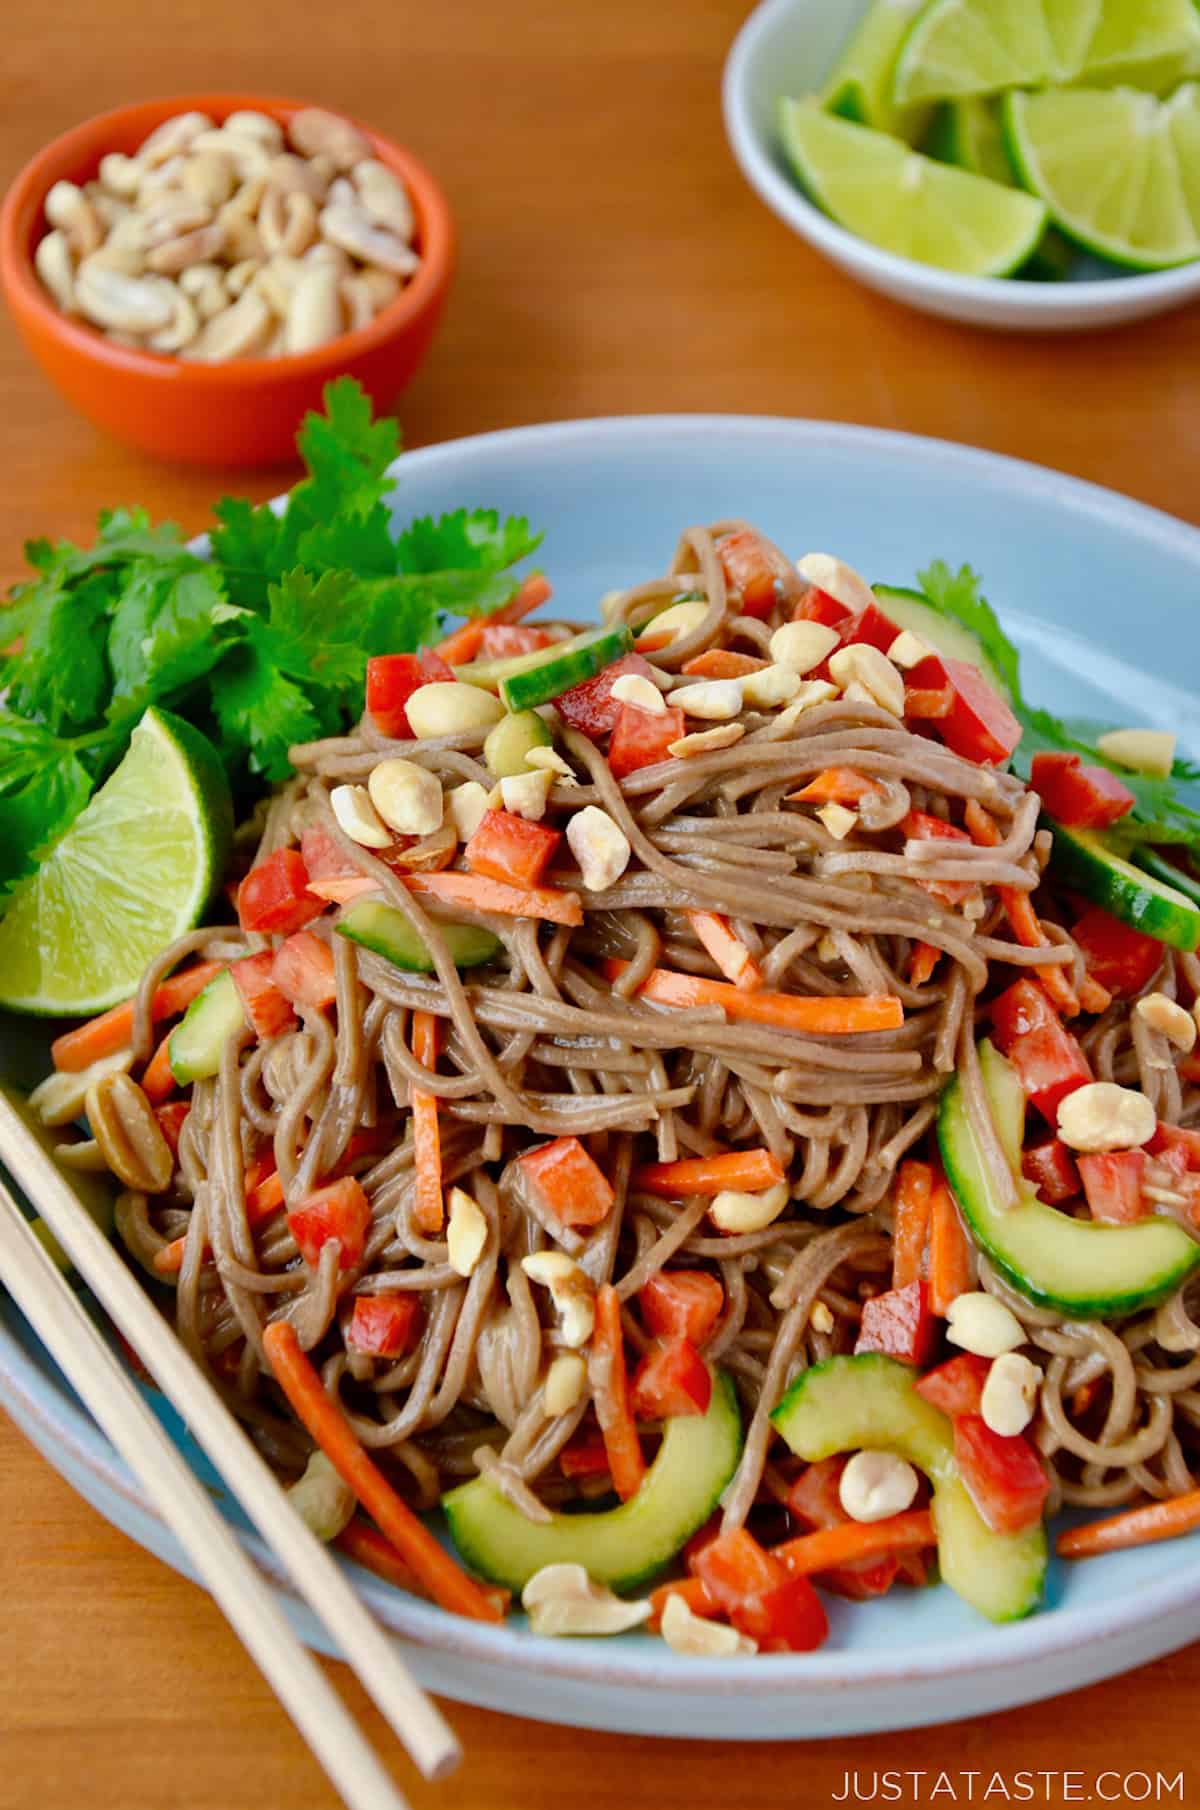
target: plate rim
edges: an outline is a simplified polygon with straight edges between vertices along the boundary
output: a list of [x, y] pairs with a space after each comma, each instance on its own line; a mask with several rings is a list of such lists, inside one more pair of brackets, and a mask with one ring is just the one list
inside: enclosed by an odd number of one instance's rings
[[[879, 1687], [917, 1686], [946, 1678], [1002, 1673], [1068, 1653], [1082, 1640], [1099, 1641], [1133, 1633], [1156, 1620], [1177, 1630], [1181, 1613], [1200, 1605], [1200, 1543], [1196, 1541], [1194, 1558], [1155, 1583], [1136, 1585], [1114, 1600], [1047, 1611], [1010, 1625], [972, 1624], [960, 1633], [896, 1655], [832, 1648], [808, 1655], [768, 1655], [755, 1660], [682, 1658], [659, 1643], [623, 1641], [603, 1648], [536, 1637], [522, 1626], [490, 1627], [456, 1618], [352, 1567], [356, 1587], [392, 1632], [425, 1647], [468, 1660], [503, 1664], [522, 1673], [604, 1688], [646, 1688], [685, 1694], [713, 1690], [732, 1696], [787, 1693], [801, 1686], [810, 1696], [836, 1694], [868, 1684]], [[694, 436], [717, 433], [730, 441], [775, 439], [920, 457], [928, 469], [970, 470], [1012, 492], [1026, 492], [1090, 518], [1100, 515], [1200, 568], [1200, 529], [1151, 505], [1053, 468], [954, 441], [864, 425], [803, 417], [676, 412], [661, 414], [575, 418], [490, 431], [413, 449], [397, 458], [390, 471], [435, 470], [477, 451]], [[54, 1467], [56, 1446], [105, 1487], [158, 1521], [158, 1515], [94, 1423], [24, 1351], [14, 1332], [0, 1319], [0, 1380], [4, 1398], [46, 1437], [37, 1447]], [[238, 1528], [238, 1536], [278, 1589], [291, 1598], [294, 1593], [258, 1535]], [[1183, 1644], [1191, 1635], [1174, 1633], [1159, 1651]]]

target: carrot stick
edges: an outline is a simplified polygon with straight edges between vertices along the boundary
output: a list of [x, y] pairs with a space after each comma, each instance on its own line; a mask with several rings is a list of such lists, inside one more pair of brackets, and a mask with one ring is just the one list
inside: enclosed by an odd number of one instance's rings
[[[583, 923], [582, 904], [578, 893], [554, 888], [522, 888], [473, 874], [446, 871], [399, 875], [410, 892], [435, 896], [468, 909], [518, 917], [533, 917], [574, 927]], [[368, 875], [348, 875], [310, 881], [308, 890], [332, 902], [345, 904], [367, 894], [381, 892], [380, 884]]]
[[[1050, 943], [1034, 910], [1030, 895], [1014, 887], [997, 886], [997, 893], [1018, 943], [1027, 948], [1049, 947]], [[1036, 973], [1038, 980], [1061, 1015], [1069, 1017], [1077, 1016], [1080, 1010], [1080, 1001], [1061, 966], [1047, 966]], [[991, 848], [1002, 841], [995, 820], [977, 800], [970, 799], [965, 806], [964, 821], [976, 845]]]
[[[441, 1231], [444, 1221], [441, 1138], [437, 1096], [413, 1087], [410, 1100], [414, 1143], [415, 1178], [414, 1219], [420, 1231], [431, 1236]], [[437, 1063], [439, 1020], [433, 1013], [418, 1011], [413, 1014], [412, 1044], [415, 1057], [427, 1068], [433, 1069]]]
[[929, 1263], [930, 1305], [933, 1313], [945, 1317], [952, 1301], [972, 1288], [971, 1249], [959, 1215], [957, 1204], [943, 1176], [934, 1180], [930, 1200]]
[[623, 1502], [636, 1495], [646, 1470], [628, 1395], [628, 1384], [619, 1301], [615, 1288], [606, 1282], [596, 1293], [595, 1324], [591, 1347], [590, 1375], [596, 1412], [609, 1461], [614, 1487]]
[[743, 941], [734, 933], [727, 918], [718, 913], [699, 910], [688, 910], [687, 915], [692, 928], [702, 945], [727, 979], [743, 991], [757, 991], [763, 984], [762, 972]]
[[171, 1066], [169, 1048], [171, 1032], [168, 1032], [160, 1041], [144, 1071], [140, 1084], [143, 1091], [152, 1104], [157, 1105], [168, 1099], [177, 1086]]
[[384, 1536], [362, 1514], [356, 1514], [341, 1533], [335, 1537], [333, 1544], [348, 1558], [400, 1588], [417, 1595], [426, 1594], [413, 1570]]
[[910, 964], [909, 977], [909, 984], [913, 986], [922, 986], [931, 978], [941, 958], [943, 951], [925, 942], [918, 942], [914, 948]]
[[733, 679], [745, 677], [756, 671], [764, 670], [770, 663], [766, 660], [724, 649], [709, 649], [685, 662], [681, 670], [685, 675], [716, 679]]
[[264, 1348], [275, 1377], [295, 1413], [401, 1559], [410, 1566], [419, 1583], [441, 1607], [473, 1619], [492, 1622], [502, 1619], [501, 1612], [485, 1591], [445, 1550], [404, 1502], [361, 1445], [340, 1406], [325, 1391], [320, 1376], [300, 1346], [295, 1330], [288, 1321], [276, 1321], [264, 1331]]
[[1055, 1548], [1060, 1557], [1084, 1558], [1177, 1537], [1200, 1527], [1200, 1488], [1169, 1500], [1152, 1502], [1107, 1518], [1067, 1530], [1059, 1536]]
[[[283, 1185], [278, 1173], [273, 1171], [260, 1182], [247, 1190], [245, 1199], [247, 1222], [252, 1228], [262, 1223], [284, 1206]], [[186, 1234], [163, 1246], [152, 1258], [153, 1269], [159, 1274], [166, 1276], [178, 1274], [182, 1269], [186, 1239]], [[206, 1247], [206, 1256], [211, 1256], [211, 1247]]]
[[553, 587], [543, 574], [534, 573], [524, 579], [515, 597], [506, 605], [489, 616], [487, 620], [495, 623], [516, 624], [552, 597]]
[[797, 801], [821, 803], [834, 802], [849, 806], [857, 805], [865, 797], [879, 792], [883, 789], [874, 781], [850, 768], [834, 767], [822, 771], [800, 791], [787, 795], [789, 801]]
[[309, 881], [305, 889], [328, 901], [341, 904], [348, 903], [365, 894], [382, 891], [380, 883], [369, 876], [356, 874], [334, 875]]
[[[54, 1066], [62, 1072], [79, 1072], [100, 1059], [126, 1047], [132, 1039], [134, 1004], [131, 999], [57, 1038], [50, 1048]], [[154, 1023], [182, 1012], [192, 1000], [226, 964], [214, 961], [198, 963], [173, 975], [157, 988], [152, 1000], [151, 1015]]]
[[651, 1631], [660, 1629], [663, 1612], [670, 1596], [679, 1596], [694, 1614], [711, 1619], [719, 1615], [719, 1607], [705, 1580], [698, 1577], [687, 1577], [670, 1581], [651, 1590], [649, 1596], [652, 1606], [652, 1612], [646, 1624]]
[[467, 621], [437, 644], [433, 651], [450, 665], [465, 664], [475, 659], [480, 651], [487, 617], [482, 617]]
[[795, 1538], [771, 1549], [772, 1553], [792, 1575], [808, 1575], [839, 1567], [858, 1560], [893, 1553], [914, 1551], [935, 1544], [937, 1538], [929, 1510], [913, 1510], [873, 1523], [845, 1522]]
[[927, 1235], [929, 1230], [931, 1203], [934, 1175], [930, 1164], [907, 1159], [900, 1166], [898, 1173], [893, 1228], [893, 1286], [898, 1289], [920, 1279]]
[[672, 1198], [684, 1198], [695, 1195], [714, 1196], [726, 1189], [761, 1191], [786, 1180], [782, 1163], [764, 1147], [670, 1162], [642, 1164], [632, 1171], [631, 1182], [634, 1189]]
[[[638, 990], [639, 996], [657, 1004], [681, 1007], [722, 1006], [730, 1019], [754, 1022], [812, 1035], [845, 1035], [896, 1029], [903, 1025], [903, 1009], [900, 1000], [890, 994], [840, 997], [804, 996], [765, 991], [749, 993], [729, 984], [671, 970], [654, 968]], [[607, 978], [616, 980], [629, 964], [611, 958], [603, 964]]]

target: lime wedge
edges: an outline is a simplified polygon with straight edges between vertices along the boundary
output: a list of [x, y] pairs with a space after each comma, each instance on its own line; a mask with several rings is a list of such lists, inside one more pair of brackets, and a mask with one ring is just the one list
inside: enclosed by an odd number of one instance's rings
[[1155, 91], [1171, 85], [1200, 68], [1200, 19], [1192, 0], [933, 0], [915, 21], [896, 58], [892, 102], [899, 109], [932, 100], [1077, 81], [1100, 87], [1126, 83]]
[[929, 118], [927, 108], [897, 110], [891, 99], [893, 77], [899, 48], [928, 0], [875, 0], [843, 51], [823, 91], [822, 100], [827, 110], [850, 120], [916, 143], [922, 136]]
[[[929, 155], [1007, 186], [1015, 186], [1018, 180], [1006, 146], [1000, 102], [989, 97], [969, 97], [940, 104], [923, 150]], [[1061, 281], [1067, 276], [1075, 253], [1074, 248], [1054, 227], [1048, 228], [1027, 263], [1016, 273], [1026, 281]]]
[[232, 809], [227, 781], [213, 748], [197, 730], [175, 717], [150, 708], [134, 732], [124, 759], [30, 879], [21, 885], [0, 925], [0, 1006], [39, 1014], [82, 1015], [98, 1012], [131, 995], [149, 958], [199, 921], [225, 867], [232, 833]]
[[780, 108], [783, 146], [799, 179], [812, 198], [842, 226], [890, 252], [962, 274], [977, 276], [1005, 276], [1020, 266], [1036, 247], [1046, 223], [1046, 210], [1028, 195], [926, 158], [891, 137], [826, 114], [811, 102], [785, 100]]
[[1044, 201], [1053, 220], [1073, 240], [1105, 258], [1137, 271], [1158, 270], [1194, 260], [1200, 253], [1200, 88], [1188, 83], [1166, 103], [1140, 91], [1076, 89], [1007, 95], [1004, 102], [1004, 122], [1010, 154], [1025, 187]]

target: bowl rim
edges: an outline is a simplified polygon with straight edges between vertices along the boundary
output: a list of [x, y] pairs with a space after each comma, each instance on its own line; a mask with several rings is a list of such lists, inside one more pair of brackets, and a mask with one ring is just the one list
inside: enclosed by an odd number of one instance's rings
[[[493, 1626], [465, 1621], [354, 1568], [355, 1586], [388, 1627], [408, 1640], [454, 1659], [500, 1664], [515, 1674], [584, 1683], [600, 1690], [625, 1686], [683, 1693], [714, 1688], [731, 1697], [756, 1695], [769, 1685], [832, 1698], [862, 1686], [888, 1687], [1017, 1672], [1032, 1664], [1130, 1633], [1157, 1620], [1178, 1629], [1180, 1612], [1200, 1606], [1200, 1538], [1199, 1534], [1176, 1544], [1176, 1566], [1140, 1586], [1127, 1585], [1101, 1602], [1058, 1607], [1011, 1624], [978, 1624], [928, 1644], [891, 1653], [840, 1648], [804, 1655], [772, 1655], [753, 1660], [681, 1658], [662, 1643], [621, 1639], [606, 1643], [572, 1642], [532, 1635], [522, 1623]], [[694, 413], [570, 419], [476, 434], [403, 453], [390, 469], [395, 473], [436, 472], [482, 450], [509, 458], [547, 449], [560, 459], [585, 457], [597, 444], [718, 440], [734, 454], [742, 441], [777, 441], [782, 454], [798, 433], [821, 447], [890, 451], [959, 474], [965, 466], [986, 477], [1003, 493], [1020, 491], [1092, 519], [1102, 517], [1200, 569], [1200, 529], [1150, 505], [1050, 467], [943, 439], [870, 426], [799, 417]], [[46, 1456], [57, 1447], [111, 1491], [154, 1519], [157, 1514], [93, 1422], [58, 1382], [42, 1373], [0, 1314], [0, 1399], [11, 1402], [44, 1435]], [[291, 1591], [257, 1535], [238, 1530], [238, 1537], [285, 1596]], [[1193, 1635], [1176, 1631], [1157, 1653], [1180, 1647]]]
[[766, 149], [751, 116], [749, 90], [751, 69], [763, 44], [803, 0], [761, 0], [740, 28], [727, 56], [722, 75], [722, 108], [726, 134], [735, 158], [748, 183], [779, 219], [831, 256], [871, 270], [874, 276], [947, 302], [995, 305], [1002, 300], [1014, 314], [1028, 314], [1031, 325], [1061, 317], [1065, 308], [1085, 313], [1125, 299], [1131, 306], [1185, 297], [1200, 289], [1200, 258], [1161, 271], [1082, 279], [1065, 284], [1040, 284], [1007, 278], [962, 276], [881, 248], [836, 223], [779, 171]]
[[203, 110], [219, 122], [236, 110], [261, 111], [285, 124], [296, 112], [320, 103], [283, 96], [241, 91], [207, 90], [146, 98], [88, 117], [42, 146], [14, 177], [0, 205], [0, 280], [14, 313], [21, 310], [78, 355], [121, 376], [180, 381], [181, 374], [210, 389], [238, 389], [330, 371], [396, 338], [446, 291], [455, 264], [456, 236], [450, 203], [433, 173], [413, 152], [357, 117], [333, 108], [322, 108], [358, 128], [382, 160], [399, 169], [412, 198], [420, 236], [421, 266], [400, 292], [366, 325], [341, 334], [306, 352], [232, 359], [209, 363], [117, 345], [93, 327], [61, 311], [37, 278], [31, 251], [41, 237], [42, 203], [52, 184], [94, 156], [106, 133], [142, 119], [147, 132], [177, 113]]

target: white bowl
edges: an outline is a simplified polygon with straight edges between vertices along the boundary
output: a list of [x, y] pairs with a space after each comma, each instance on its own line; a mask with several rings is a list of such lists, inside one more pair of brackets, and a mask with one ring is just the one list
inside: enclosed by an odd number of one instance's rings
[[1162, 313], [1200, 296], [1200, 261], [1164, 272], [1096, 277], [1088, 272], [1061, 283], [957, 276], [880, 249], [837, 225], [807, 199], [791, 173], [778, 138], [777, 119], [779, 99], [820, 91], [852, 29], [867, 11], [872, 0], [766, 0], [750, 16], [733, 45], [723, 75], [723, 107], [727, 135], [741, 170], [762, 199], [786, 224], [845, 271], [870, 287], [926, 312], [992, 328], [1035, 331], [1072, 331], [1108, 327]]

